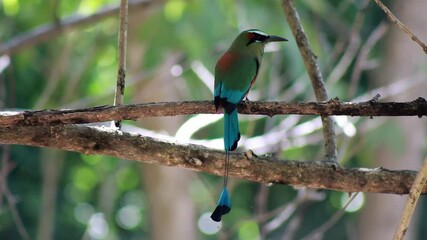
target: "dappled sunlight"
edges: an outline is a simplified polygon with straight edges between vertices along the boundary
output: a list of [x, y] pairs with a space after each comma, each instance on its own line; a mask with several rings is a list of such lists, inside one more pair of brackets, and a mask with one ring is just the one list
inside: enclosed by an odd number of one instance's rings
[[175, 138], [179, 141], [187, 142], [187, 141], [191, 139], [192, 135], [198, 131], [202, 128], [207, 126], [218, 121], [223, 118], [222, 114], [199, 114], [189, 119], [183, 124], [181, 126], [177, 131], [175, 135]]
[[210, 91], [212, 94], [214, 91], [214, 76], [206, 67], [201, 61], [196, 60], [191, 63], [191, 68]]
[[10, 57], [7, 55], [2, 55], [4, 56], [0, 56], [0, 74], [9, 66], [11, 61], [10, 62]]
[[1, 3], [4, 10], [4, 13], [9, 16], [13, 16], [17, 14], [18, 13], [20, 9], [20, 5], [19, 0], [2, 0], [2, 3]]
[[341, 128], [343, 132], [347, 137], [351, 137], [355, 136], [357, 132], [356, 128], [352, 122], [350, 121], [348, 116], [334, 116], [333, 118], [337, 125]]
[[288, 135], [292, 137], [297, 136], [302, 136], [310, 134], [314, 132], [315, 131], [319, 130], [322, 126], [321, 118], [319, 117], [317, 117], [313, 119], [314, 120], [304, 122], [296, 126], [289, 131]]

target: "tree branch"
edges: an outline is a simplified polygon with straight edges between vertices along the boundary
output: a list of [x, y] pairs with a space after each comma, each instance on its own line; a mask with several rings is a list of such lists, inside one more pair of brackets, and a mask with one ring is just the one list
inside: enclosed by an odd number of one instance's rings
[[[223, 175], [224, 152], [192, 144], [183, 145], [161, 141], [131, 133], [123, 132], [108, 128], [71, 125], [58, 125], [56, 126], [45, 126], [29, 127], [25, 126], [13, 127], [0, 127], [0, 144], [16, 144], [43, 147], [49, 147], [88, 154], [94, 154], [105, 155], [142, 162], [178, 167], [218, 175]], [[393, 171], [380, 168], [375, 169], [357, 168], [344, 168], [321, 161], [288, 161], [275, 159], [271, 157], [259, 157], [249, 151], [245, 153], [230, 153], [230, 176], [257, 182], [282, 184], [319, 189], [328, 189], [349, 192], [368, 192], [404, 194], [408, 193], [415, 178], [417, 172], [407, 170]], [[427, 193], [427, 187], [423, 187], [423, 193]]]
[[378, 7], [382, 9], [389, 19], [395, 24], [415, 42], [421, 47], [426, 54], [427, 54], [427, 45], [422, 41], [414, 34], [410, 31], [410, 29], [395, 16], [380, 0], [374, 0]]
[[426, 157], [422, 166], [414, 181], [409, 194], [400, 222], [397, 228], [393, 240], [403, 240], [406, 233], [412, 216], [414, 212], [415, 208], [420, 196], [420, 194], [423, 190], [427, 182], [427, 157]]
[[[75, 15], [53, 23], [46, 24], [23, 34], [15, 37], [11, 39], [5, 44], [0, 44], [0, 55], [7, 54], [11, 55], [19, 51], [24, 48], [32, 46], [48, 40], [52, 38], [56, 37], [62, 33], [85, 25], [92, 24], [103, 19], [108, 17], [115, 16], [119, 10], [119, 6], [115, 5], [106, 7], [91, 15], [87, 16], [81, 16]], [[130, 12], [136, 12], [141, 11], [141, 8], [147, 7], [151, 2], [147, 0], [135, 0], [129, 2]]]
[[[122, 105], [123, 103], [125, 85], [126, 67], [126, 60], [127, 40], [128, 18], [128, 0], [121, 0], [120, 6], [119, 17], [119, 23], [118, 46], [118, 70], [116, 88], [115, 92], [115, 96], [113, 105], [115, 106]], [[115, 126], [120, 129], [121, 125], [121, 121], [115, 121]]]
[[[76, 109], [54, 110], [28, 111], [0, 111], [0, 126], [33, 126], [63, 124], [75, 124], [110, 121], [117, 120], [135, 120], [146, 117], [171, 116], [193, 114], [215, 114], [215, 109], [212, 101], [185, 101], [183, 102], [164, 102], [124, 105], [118, 106], [100, 106], [88, 108]], [[324, 102], [295, 103], [277, 102], [244, 102], [237, 107], [240, 114], [266, 115], [270, 116], [288, 114], [313, 115], [338, 115], [361, 116], [419, 116], [417, 117], [427, 116], [427, 101], [421, 97], [411, 102], [381, 102], [371, 101], [354, 103], [335, 100]]]
[[[327, 101], [328, 97], [326, 89], [324, 85], [324, 81], [317, 62], [317, 56], [313, 52], [300, 20], [298, 13], [296, 10], [293, 0], [282, 0], [282, 7], [288, 23], [294, 36], [300, 52], [303, 58], [306, 69], [311, 80], [311, 82], [317, 101]], [[331, 160], [336, 161], [337, 155], [334, 126], [332, 118], [326, 116], [322, 116], [323, 133], [325, 144], [325, 154], [326, 160]]]

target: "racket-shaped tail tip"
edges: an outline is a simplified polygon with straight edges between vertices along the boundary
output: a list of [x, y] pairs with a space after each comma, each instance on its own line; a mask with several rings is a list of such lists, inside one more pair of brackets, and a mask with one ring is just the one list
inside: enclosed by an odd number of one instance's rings
[[229, 213], [231, 209], [231, 203], [228, 192], [227, 188], [224, 188], [219, 198], [217, 206], [211, 216], [211, 219], [216, 222], [220, 222], [223, 215], [225, 215]]

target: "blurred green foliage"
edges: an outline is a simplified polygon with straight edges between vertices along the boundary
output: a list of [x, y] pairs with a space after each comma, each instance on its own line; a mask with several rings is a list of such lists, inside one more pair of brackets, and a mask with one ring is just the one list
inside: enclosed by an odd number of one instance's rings
[[[258, 28], [268, 33], [288, 37], [290, 41], [265, 54], [259, 79], [253, 90], [255, 99], [297, 101], [313, 101], [314, 97], [303, 63], [278, 1], [169, 0], [140, 13], [134, 13], [129, 22], [128, 80], [143, 72], [144, 78], [128, 82], [129, 86], [126, 90], [126, 103], [133, 102], [139, 88], [153, 83], [156, 72], [173, 52], [181, 55], [174, 64], [182, 66], [183, 73], [170, 82], [179, 92], [178, 96], [159, 96], [163, 101], [212, 99], [211, 93], [191, 65], [197, 60], [212, 73], [217, 59], [239, 32], [249, 28]], [[4, 100], [7, 108], [30, 109], [94, 106], [112, 104], [117, 70], [117, 18], [107, 18], [73, 30], [13, 54], [10, 67], [1, 73], [7, 94]], [[149, 205], [136, 163], [104, 156], [89, 156], [73, 153], [66, 153], [57, 160], [60, 174], [57, 180], [54, 239], [80, 239], [87, 235], [94, 214], [104, 212], [108, 227], [108, 239], [148, 239], [150, 232]], [[305, 29], [311, 41], [325, 76], [329, 76], [345, 51], [341, 45], [347, 44], [356, 15], [360, 13], [360, 1], [315, 1], [305, 0], [296, 2]], [[118, 1], [106, 0], [74, 1], [20, 0], [3, 0], [0, 4], [0, 42], [4, 43], [41, 25], [54, 22], [54, 17], [84, 16], [92, 14], [108, 4], [117, 4]], [[14, 145], [10, 151], [10, 160], [17, 165], [8, 176], [8, 186], [16, 201], [17, 209], [30, 236], [36, 236], [42, 201], [42, 186], [45, 175], [41, 149]], [[249, 136], [260, 136], [287, 120], [292, 124], [283, 136], [286, 148], [269, 146], [267, 152], [288, 159], [321, 159], [323, 150], [320, 129], [300, 135], [296, 127], [314, 121], [314, 117], [277, 116], [273, 118], [242, 117], [241, 131]], [[225, 217], [224, 226], [231, 239], [258, 239], [262, 231], [260, 223], [253, 218], [258, 194], [261, 188], [259, 184], [240, 181], [232, 189], [233, 213]], [[297, 208], [293, 216], [303, 216], [294, 238], [301, 238], [326, 221], [342, 206], [340, 200], [343, 193], [319, 191], [325, 193], [325, 201], [308, 201]], [[366, 136], [360, 135], [350, 139], [342, 134], [338, 136], [339, 142], [356, 142], [360, 138], [366, 138], [368, 147], [357, 154], [349, 152], [341, 160], [350, 166], [373, 166], [371, 151], [377, 141], [396, 127], [387, 123]], [[219, 177], [202, 175], [189, 186], [198, 216], [211, 210], [213, 198], [210, 192], [214, 186], [222, 183]], [[266, 211], [274, 211], [293, 201], [298, 192], [290, 187], [274, 185], [268, 188]], [[349, 100], [372, 88], [364, 73], [354, 96], [347, 96], [351, 73], [350, 67], [338, 83], [328, 89], [331, 97]], [[0, 235], [2, 239], [20, 239], [11, 211], [3, 200], [0, 211]], [[349, 239], [347, 226], [354, 223], [358, 212], [345, 214], [325, 235], [325, 239]], [[364, 10], [365, 18], [360, 30], [360, 38], [363, 43], [381, 20], [375, 7], [371, 6]], [[218, 122], [201, 129], [195, 138], [212, 139], [221, 137], [222, 122]], [[267, 239], [279, 239], [285, 234], [293, 217], [268, 233]], [[403, 143], [390, 136], [387, 141], [397, 154]], [[381, 57], [381, 51], [375, 47], [371, 53], [373, 58]], [[201, 239], [217, 239], [215, 235], [210, 236], [199, 232]], [[94, 233], [93, 238], [104, 238]]]

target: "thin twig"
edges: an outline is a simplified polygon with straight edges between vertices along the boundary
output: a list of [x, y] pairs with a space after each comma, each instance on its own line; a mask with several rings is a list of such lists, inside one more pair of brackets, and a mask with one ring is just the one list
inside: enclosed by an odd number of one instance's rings
[[389, 25], [385, 22], [381, 22], [372, 32], [368, 38], [363, 46], [361, 47], [360, 52], [356, 60], [351, 77], [350, 85], [347, 96], [352, 97], [356, 94], [358, 83], [360, 81], [360, 77], [363, 70], [367, 67], [365, 66], [368, 59], [368, 56], [375, 44], [384, 36], [388, 29]]
[[303, 219], [304, 219], [310, 214], [307, 214], [307, 206], [309, 203], [303, 205], [298, 209], [299, 211], [294, 214], [290, 220], [289, 223], [287, 223], [283, 232], [283, 235], [279, 238], [283, 240], [288, 240], [297, 239], [296, 235], [298, 231], [303, 224]]
[[336, 64], [332, 71], [327, 78], [326, 82], [328, 86], [334, 86], [335, 83], [341, 79], [344, 74], [345, 74], [358, 53], [361, 44], [360, 35], [360, 30], [362, 27], [365, 19], [366, 13], [365, 9], [367, 4], [368, 0], [364, 1], [362, 9], [358, 11], [354, 19], [349, 36], [349, 42], [345, 46], [345, 50], [340, 60]]
[[323, 237], [324, 233], [328, 230], [345, 214], [345, 210], [356, 197], [359, 193], [355, 193], [346, 203], [343, 207], [339, 210], [327, 221], [319, 227], [308, 234], [304, 237], [301, 239], [305, 240], [308, 240], [323, 239]]
[[[7, 54], [11, 55], [25, 48], [41, 43], [58, 36], [62, 33], [85, 25], [89, 25], [115, 15], [119, 8], [116, 4], [113, 6], [108, 6], [89, 16], [84, 16], [74, 15], [66, 18], [55, 23], [49, 23], [22, 34], [11, 39], [6, 44], [0, 44], [0, 55]], [[141, 9], [146, 7], [152, 2], [147, 0], [134, 0], [129, 2], [131, 12], [139, 12], [140, 14]]]
[[[118, 48], [118, 68], [117, 81], [114, 102], [113, 106], [118, 106], [123, 104], [124, 91], [125, 87], [126, 65], [127, 36], [128, 22], [128, 0], [121, 0], [120, 6], [119, 19], [119, 25]], [[120, 129], [121, 125], [121, 121], [115, 121], [115, 126]]]
[[424, 160], [424, 163], [421, 169], [417, 175], [411, 188], [401, 219], [399, 224], [397, 228], [393, 240], [401, 240], [403, 239], [408, 228], [409, 223], [415, 209], [418, 200], [423, 189], [426, 184], [427, 180], [427, 156]]
[[267, 223], [263, 226], [265, 233], [269, 233], [275, 230], [279, 227], [283, 225], [284, 222], [291, 218], [294, 213], [300, 206], [309, 202], [321, 201], [325, 199], [325, 195], [323, 192], [319, 192], [314, 190], [308, 189], [303, 188], [298, 191], [296, 196], [292, 202], [288, 203], [284, 209], [272, 219]]
[[425, 53], [427, 54], [427, 45], [423, 42], [415, 35], [411, 32], [409, 28], [396, 17], [380, 0], [374, 0], [377, 5], [383, 10], [390, 20], [394, 23], [405, 33], [422, 48]]
[[[307, 37], [301, 24], [300, 19], [295, 7], [293, 0], [283, 0], [282, 5], [286, 18], [291, 28], [304, 61], [307, 70], [310, 77], [317, 101], [327, 101], [328, 97], [321, 72], [320, 72], [316, 57], [312, 50]], [[323, 132], [325, 143], [325, 154], [326, 159], [336, 161], [336, 153], [337, 155], [334, 126], [332, 118], [326, 116], [322, 116]]]
[[9, 162], [10, 152], [10, 148], [6, 145], [1, 146], [3, 151], [2, 158], [2, 167], [0, 170], [0, 199], [4, 195], [7, 201], [10, 212], [15, 223], [19, 234], [23, 240], [29, 240], [30, 238], [22, 220], [22, 219], [16, 206], [16, 199], [10, 191], [7, 184], [7, 176], [12, 170], [15, 166], [14, 164]]
[[[58, 49], [59, 52], [58, 57], [53, 60], [57, 67], [48, 68], [48, 72], [46, 72], [47, 77], [46, 85], [43, 90], [43, 91], [35, 102], [33, 108], [37, 109], [49, 106], [52, 106], [52, 104], [47, 104], [50, 103], [55, 102], [53, 95], [62, 90], [58, 89], [65, 80], [67, 85], [69, 81], [64, 79], [65, 71], [69, 66], [70, 57], [75, 50], [75, 45], [76, 43], [75, 38], [66, 38], [64, 46]], [[67, 89], [69, 92], [70, 90], [68, 87]]]
[[[268, 195], [269, 190], [268, 186], [262, 184], [259, 186], [259, 190], [257, 193], [255, 197], [255, 217], [256, 219], [260, 219], [268, 213], [267, 209], [268, 197], [269, 193]], [[266, 238], [267, 233], [266, 233], [264, 228], [262, 227], [261, 226], [258, 239], [261, 240], [267, 239]], [[264, 224], [260, 221], [260, 225]]]
[[[4, 195], [13, 219], [16, 225], [18, 232], [22, 239], [29, 240], [30, 238], [26, 229], [23, 223], [22, 219], [16, 206], [16, 200], [10, 191], [8, 187], [7, 181], [7, 177], [14, 168], [16, 164], [10, 161], [10, 146], [6, 145], [0, 145], [1, 158], [0, 179], [0, 209], [4, 208], [3, 207], [3, 195]], [[3, 109], [6, 105], [6, 93], [0, 90], [0, 109]], [[0, 89], [6, 89], [6, 85], [2, 78], [0, 73]]]

